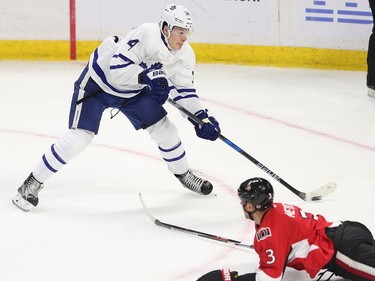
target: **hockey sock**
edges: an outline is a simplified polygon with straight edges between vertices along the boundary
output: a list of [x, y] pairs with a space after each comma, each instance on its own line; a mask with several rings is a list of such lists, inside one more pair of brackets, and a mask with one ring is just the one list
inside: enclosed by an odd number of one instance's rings
[[42, 161], [40, 161], [34, 169], [33, 174], [36, 179], [41, 182], [45, 182], [48, 178], [58, 171], [66, 164], [72, 159], [83, 151], [91, 142], [93, 138], [94, 134], [90, 132], [83, 130], [77, 129], [75, 130], [71, 129], [53, 144], [46, 152], [42, 157]]

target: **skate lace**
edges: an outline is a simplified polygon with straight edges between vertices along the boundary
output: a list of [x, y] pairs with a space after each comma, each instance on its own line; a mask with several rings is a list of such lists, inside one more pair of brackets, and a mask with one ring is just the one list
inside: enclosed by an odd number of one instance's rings
[[43, 187], [44, 186], [35, 179], [36, 178], [30, 177], [29, 177], [26, 182], [25, 191], [25, 193], [33, 195], [33, 196], [37, 197], [38, 193]]
[[190, 189], [200, 192], [200, 189], [204, 181], [204, 180], [200, 178], [195, 175], [190, 171], [188, 171], [184, 178], [182, 180], [185, 185]]

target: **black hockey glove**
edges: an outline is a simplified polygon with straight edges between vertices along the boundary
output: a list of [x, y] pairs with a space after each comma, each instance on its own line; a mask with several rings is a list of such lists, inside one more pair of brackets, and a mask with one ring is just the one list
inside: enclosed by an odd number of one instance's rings
[[138, 77], [138, 82], [141, 84], [147, 84], [150, 89], [146, 93], [150, 98], [154, 100], [160, 105], [164, 104], [168, 98], [170, 90], [167, 79], [165, 74], [161, 68], [162, 64], [158, 63], [153, 65], [149, 68], [140, 73]]
[[218, 121], [212, 116], [207, 115], [208, 109], [200, 111], [199, 110], [198, 114], [194, 114], [205, 123], [202, 125], [200, 125], [190, 118], [188, 118], [191, 123], [195, 126], [195, 130], [198, 137], [209, 140], [213, 141], [217, 139], [218, 138], [221, 131], [219, 125]]
[[205, 274], [206, 275], [201, 276], [197, 281], [236, 281], [238, 276], [238, 272], [234, 271], [230, 271], [229, 269], [223, 269], [219, 270], [215, 270]]

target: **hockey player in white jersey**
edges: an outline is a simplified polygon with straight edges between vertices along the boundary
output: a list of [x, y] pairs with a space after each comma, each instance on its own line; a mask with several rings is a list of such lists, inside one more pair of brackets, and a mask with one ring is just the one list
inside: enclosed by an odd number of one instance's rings
[[106, 38], [102, 43], [92, 54], [89, 62], [75, 83], [69, 118], [69, 130], [46, 151], [41, 160], [34, 168], [29, 176], [18, 189], [18, 193], [12, 200], [13, 204], [24, 211], [29, 211], [38, 204], [38, 193], [43, 187], [43, 183], [76, 156], [82, 152], [92, 141], [98, 131], [103, 111], [108, 108], [116, 108], [129, 119], [136, 130], [145, 129], [157, 145], [161, 155], [167, 165], [170, 172], [174, 174], [183, 186], [199, 194], [205, 195], [210, 194], [213, 188], [212, 184], [208, 181], [195, 175], [189, 168], [187, 158], [176, 127], [169, 119], [163, 105], [169, 96], [200, 118], [205, 121], [204, 125], [199, 125], [190, 120], [194, 124], [197, 137], [213, 141], [217, 139], [220, 133], [219, 123], [202, 106], [196, 93], [194, 82], [195, 55], [193, 50], [187, 41], [187, 36], [194, 30], [191, 15], [187, 9], [180, 5], [170, 4], [163, 10], [160, 23], [146, 23], [133, 29], [123, 38], [115, 36]]

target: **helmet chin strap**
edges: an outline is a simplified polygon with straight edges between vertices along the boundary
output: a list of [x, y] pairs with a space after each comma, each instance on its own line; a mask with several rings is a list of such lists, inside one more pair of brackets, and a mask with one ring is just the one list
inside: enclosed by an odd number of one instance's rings
[[254, 209], [254, 210], [250, 212], [245, 209], [245, 206], [243, 206], [243, 210], [245, 214], [246, 218], [250, 219], [250, 220], [254, 221], [253, 216], [252, 218], [252, 214], [254, 214], [257, 210], [258, 209]]
[[166, 39], [169, 39], [171, 34], [171, 31], [168, 26], [168, 35], [164, 34], [164, 31], [163, 34]]
[[257, 211], [259, 211], [255, 209], [255, 210], [251, 212], [247, 212], [249, 217], [253, 222], [254, 220], [254, 219], [252, 215]]
[[168, 38], [169, 39], [171, 35], [171, 31], [168, 27], [168, 36], [165, 34], [164, 33], [163, 29], [162, 32], [164, 42], [169, 50], [173, 51], [173, 48], [170, 46]]

